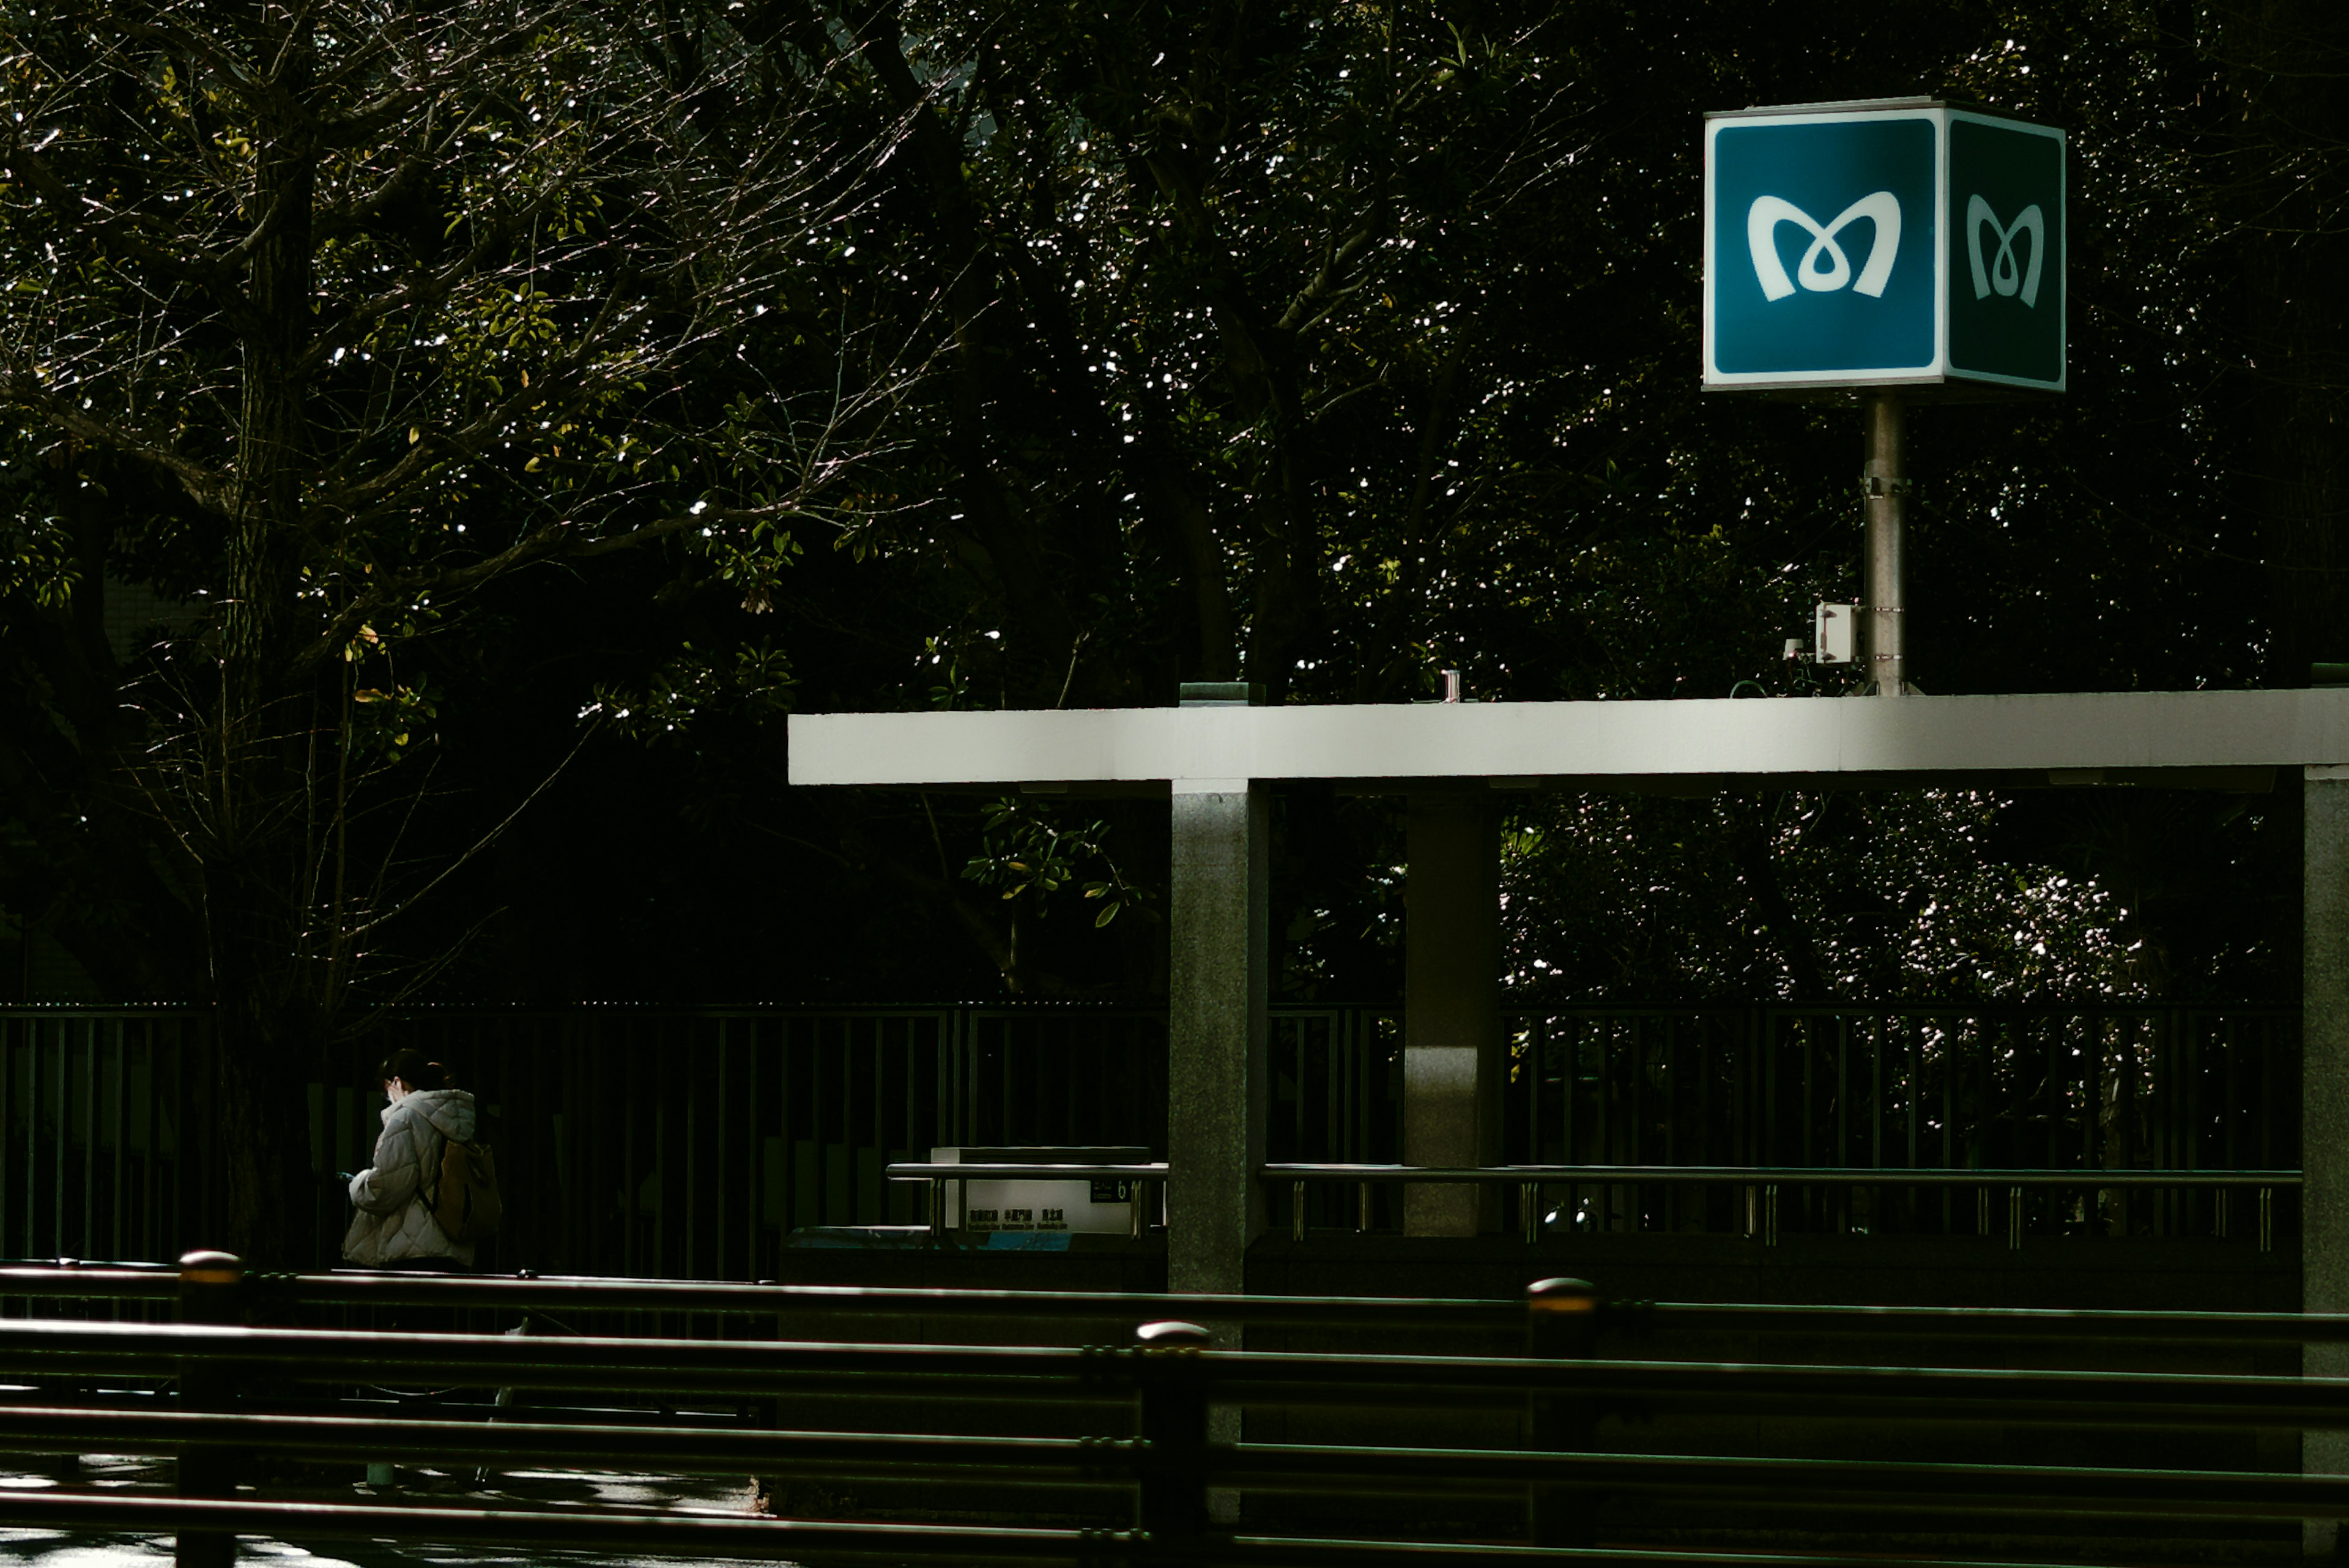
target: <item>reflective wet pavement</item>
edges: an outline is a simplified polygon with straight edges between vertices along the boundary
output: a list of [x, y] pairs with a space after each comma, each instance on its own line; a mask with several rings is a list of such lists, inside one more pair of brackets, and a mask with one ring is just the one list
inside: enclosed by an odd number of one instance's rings
[[[395, 1487], [380, 1489], [321, 1473], [300, 1486], [271, 1489], [270, 1495], [317, 1501], [413, 1502], [496, 1508], [595, 1505], [741, 1514], [749, 1510], [752, 1488], [746, 1478], [687, 1478], [642, 1474], [526, 1470], [499, 1474], [477, 1488], [471, 1477], [402, 1466]], [[593, 1552], [547, 1548], [471, 1547], [393, 1540], [355, 1542], [242, 1537], [238, 1563], [297, 1568], [529, 1568], [556, 1564], [587, 1568], [632, 1568], [638, 1563], [677, 1568], [739, 1560]], [[52, 1568], [159, 1568], [174, 1561], [171, 1535], [36, 1530], [0, 1524], [0, 1563]], [[168, 1495], [173, 1467], [153, 1459], [86, 1455], [74, 1485], [92, 1490]], [[16, 1468], [0, 1470], [0, 1489], [50, 1489], [61, 1484], [55, 1476]]]

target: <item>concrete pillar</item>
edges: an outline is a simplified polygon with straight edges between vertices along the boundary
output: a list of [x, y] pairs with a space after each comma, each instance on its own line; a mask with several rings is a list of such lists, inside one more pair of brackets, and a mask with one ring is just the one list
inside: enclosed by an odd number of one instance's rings
[[1240, 781], [1176, 781], [1173, 787], [1170, 916], [1168, 1283], [1174, 1293], [1237, 1293], [1244, 1290], [1244, 1252], [1264, 1226], [1265, 1203], [1257, 1173], [1265, 1158], [1268, 1104], [1268, 794], [1265, 787]]
[[[1413, 1165], [1461, 1167], [1497, 1164], [1501, 1154], [1501, 1089], [1506, 1069], [1498, 1023], [1499, 945], [1497, 812], [1489, 794], [1414, 793], [1408, 801], [1404, 1053], [1403, 1162]], [[1501, 1189], [1426, 1185], [1406, 1188], [1402, 1224], [1406, 1235], [1473, 1235], [1497, 1223]]]
[[[2349, 766], [2308, 766], [2304, 779], [2303, 992], [2302, 1115], [2303, 1311], [2334, 1313], [2349, 1311]], [[2306, 1473], [2349, 1474], [2349, 1432], [2307, 1432], [2302, 1438], [2302, 1467]], [[2311, 1345], [2302, 1348], [2304, 1376], [2349, 1376], [2349, 1346]], [[2303, 1548], [2308, 1556], [2333, 1560], [2339, 1524], [2331, 1520], [2303, 1523]]]

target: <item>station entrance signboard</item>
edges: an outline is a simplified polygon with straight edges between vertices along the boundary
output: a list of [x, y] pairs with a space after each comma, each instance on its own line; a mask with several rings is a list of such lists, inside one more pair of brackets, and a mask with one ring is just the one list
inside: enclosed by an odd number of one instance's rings
[[1704, 384], [1708, 389], [1943, 386], [2060, 391], [2065, 387], [2065, 148], [2063, 131], [1980, 110], [1915, 99], [1752, 109], [1707, 116], [1704, 214]]

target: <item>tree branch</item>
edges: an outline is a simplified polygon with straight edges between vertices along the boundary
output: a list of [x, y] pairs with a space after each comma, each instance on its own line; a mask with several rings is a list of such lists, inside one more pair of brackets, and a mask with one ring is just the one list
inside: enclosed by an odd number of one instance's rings
[[33, 411], [55, 428], [88, 444], [105, 448], [159, 472], [202, 508], [224, 518], [231, 514], [232, 476], [192, 461], [176, 451], [103, 421], [47, 387], [38, 373], [12, 349], [0, 348], [0, 394], [19, 407]]
[[[42, 205], [59, 223], [96, 243], [206, 290], [241, 336], [254, 332], [257, 323], [237, 282], [235, 269], [227, 262], [193, 258], [156, 243], [140, 231], [144, 225], [133, 215], [111, 211], [96, 200], [77, 194], [58, 178], [37, 151], [24, 144], [19, 134], [12, 130], [5, 151], [0, 151], [0, 167], [34, 192]], [[247, 244], [258, 244], [260, 226]]]
[[519, 569], [543, 561], [585, 559], [642, 546], [699, 527], [749, 524], [792, 514], [802, 510], [797, 503], [786, 502], [759, 507], [711, 508], [664, 517], [616, 535], [583, 540], [574, 520], [565, 519], [537, 528], [501, 552], [465, 566], [396, 575], [352, 600], [292, 661], [295, 672], [305, 672], [334, 658], [379, 613], [431, 596], [459, 594], [481, 588]]

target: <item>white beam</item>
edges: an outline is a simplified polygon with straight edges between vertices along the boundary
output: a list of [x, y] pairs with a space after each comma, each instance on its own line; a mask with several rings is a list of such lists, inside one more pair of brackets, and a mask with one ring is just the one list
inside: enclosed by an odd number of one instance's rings
[[789, 779], [794, 784], [926, 785], [1277, 779], [1724, 777], [1778, 774], [2005, 773], [2349, 764], [2349, 687], [2306, 690], [1921, 697], [1895, 701], [1834, 698], [926, 712], [798, 714], [789, 720]]

